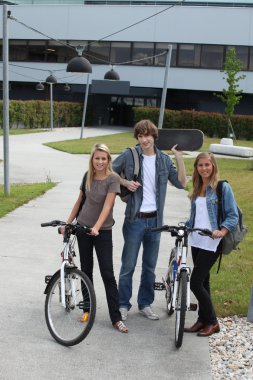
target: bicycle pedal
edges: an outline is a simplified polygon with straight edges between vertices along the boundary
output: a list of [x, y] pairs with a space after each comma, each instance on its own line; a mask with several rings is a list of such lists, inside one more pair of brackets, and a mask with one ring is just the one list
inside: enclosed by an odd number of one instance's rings
[[45, 282], [47, 285], [50, 281], [52, 277], [52, 275], [46, 275], [45, 278]]
[[158, 291], [165, 290], [165, 285], [161, 282], [155, 282], [154, 285], [154, 290], [160, 290]]
[[197, 309], [197, 304], [191, 303], [190, 304], [190, 311], [196, 311]]

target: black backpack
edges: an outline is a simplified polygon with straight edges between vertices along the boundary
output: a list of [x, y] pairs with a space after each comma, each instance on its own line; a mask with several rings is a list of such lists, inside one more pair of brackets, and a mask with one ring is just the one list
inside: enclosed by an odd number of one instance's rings
[[[126, 149], [128, 149], [131, 151], [134, 164], [134, 169], [133, 176], [132, 180], [134, 181], [138, 181], [137, 180], [139, 173], [140, 166], [139, 157], [138, 153], [135, 147], [130, 147]], [[132, 192], [128, 190], [125, 186], [121, 185], [120, 188], [120, 193], [119, 195], [120, 197], [123, 202], [127, 203], [128, 200], [132, 193]], [[126, 178], [125, 173], [123, 170], [120, 174], [120, 177], [124, 179], [128, 179], [128, 180], [130, 179]]]

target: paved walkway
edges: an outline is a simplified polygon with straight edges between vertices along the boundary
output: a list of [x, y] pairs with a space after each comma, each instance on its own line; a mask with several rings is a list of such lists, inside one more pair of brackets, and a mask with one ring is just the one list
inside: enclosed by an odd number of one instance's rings
[[[44, 316], [44, 276], [57, 270], [60, 262], [59, 256], [62, 245], [61, 239], [53, 228], [44, 229], [40, 228], [40, 223], [56, 219], [66, 219], [77, 196], [81, 178], [88, 163], [88, 155], [71, 155], [48, 148], [42, 143], [51, 141], [80, 138], [80, 128], [74, 129], [62, 129], [31, 135], [10, 136], [10, 182], [30, 182], [50, 180], [60, 182], [57, 186], [42, 196], [17, 209], [0, 220], [1, 263], [0, 268], [0, 286], [1, 290], [0, 307], [1, 332], [0, 337], [0, 378], [6, 380], [78, 379], [93, 380], [142, 380], [146, 379], [175, 380], [211, 380], [211, 374], [208, 339], [200, 338], [190, 334], [184, 336], [183, 345], [179, 351], [174, 348], [174, 318], [169, 319], [165, 310], [164, 292], [157, 292], [154, 308], [160, 316], [160, 321], [150, 321], [138, 314], [136, 302], [136, 291], [139, 283], [141, 263], [139, 259], [134, 278], [134, 293], [132, 301], [133, 305], [127, 322], [129, 329], [129, 334], [119, 334], [110, 324], [104, 289], [98, 270], [97, 262], [95, 262], [95, 289], [97, 297], [97, 315], [93, 329], [86, 339], [80, 344], [71, 348], [62, 347], [52, 339], [46, 327]], [[165, 221], [175, 223], [186, 219], [189, 209], [189, 203], [186, 192], [169, 186], [165, 210]], [[124, 215], [124, 204], [117, 198], [114, 215], [117, 221], [113, 230], [114, 244], [114, 263], [116, 278], [118, 278], [122, 245], [121, 229]], [[173, 243], [167, 234], [163, 234], [156, 274], [159, 282], [166, 269], [168, 255]], [[114, 128], [99, 128], [85, 128], [84, 137], [99, 136], [127, 130]], [[194, 311], [187, 314], [187, 324], [195, 321], [196, 315]], [[3, 165], [0, 165], [0, 182], [3, 182]], [[3, 158], [3, 145], [1, 141], [0, 158]]]

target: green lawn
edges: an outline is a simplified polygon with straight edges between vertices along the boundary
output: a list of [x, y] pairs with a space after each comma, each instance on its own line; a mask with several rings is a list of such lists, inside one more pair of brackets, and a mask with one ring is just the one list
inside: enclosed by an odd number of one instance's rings
[[[133, 137], [133, 132], [126, 132], [112, 135], [108, 135], [96, 137], [92, 137], [80, 139], [52, 142], [46, 143], [45, 145], [58, 150], [73, 154], [89, 154], [93, 146], [98, 143], [103, 143], [107, 144], [112, 154], [116, 154], [120, 153], [124, 149], [128, 147], [136, 145], [136, 141]], [[219, 143], [221, 139], [215, 138], [210, 138], [204, 137], [204, 143], [201, 149], [203, 151], [209, 150], [210, 143]], [[249, 147], [253, 147], [253, 141], [245, 141], [237, 140], [236, 145], [246, 146]]]
[[24, 204], [37, 197], [43, 195], [47, 191], [55, 186], [56, 184], [52, 182], [44, 182], [46, 183], [23, 184], [19, 184], [11, 185], [10, 195], [4, 195], [4, 186], [0, 184], [0, 218]]

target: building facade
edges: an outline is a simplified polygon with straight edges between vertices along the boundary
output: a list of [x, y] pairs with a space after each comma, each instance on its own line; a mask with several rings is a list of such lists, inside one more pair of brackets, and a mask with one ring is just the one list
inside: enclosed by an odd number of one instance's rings
[[[17, 1], [15, 5], [8, 5], [11, 15], [8, 21], [10, 99], [48, 99], [49, 95], [47, 87], [41, 93], [35, 90], [36, 83], [45, 82], [45, 78], [52, 73], [57, 79], [57, 83], [54, 87], [54, 100], [83, 101], [87, 83], [89, 82], [89, 93], [88, 104], [94, 111], [94, 124], [132, 125], [131, 107], [140, 105], [159, 106], [165, 77], [165, 65], [169, 46], [173, 47], [168, 71], [166, 108], [177, 109], [191, 109], [215, 112], [222, 112], [225, 106], [214, 94], [226, 87], [223, 70], [227, 50], [234, 46], [237, 56], [241, 60], [243, 73], [246, 77], [239, 84], [244, 96], [234, 112], [244, 114], [252, 114], [253, 95], [253, 2], [190, 2], [142, 2], [64, 1]], [[66, 72], [67, 63], [81, 50], [92, 65], [91, 75]], [[120, 81], [104, 81], [104, 75], [112, 67], [119, 75]], [[71, 91], [65, 91], [66, 83], [70, 85]], [[0, 49], [0, 61], [2, 61], [2, 49]], [[2, 81], [2, 70], [0, 70], [0, 81]], [[2, 29], [0, 35], [2, 39]]]

